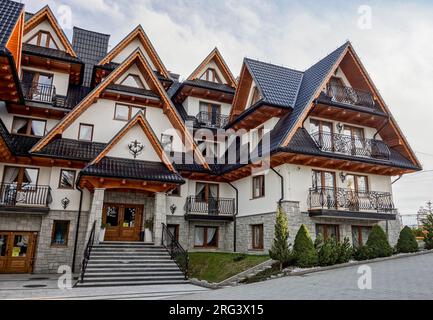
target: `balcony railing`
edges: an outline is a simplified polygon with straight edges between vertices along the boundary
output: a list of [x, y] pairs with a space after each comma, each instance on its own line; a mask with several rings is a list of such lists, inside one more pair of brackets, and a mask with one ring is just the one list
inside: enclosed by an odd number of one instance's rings
[[335, 210], [358, 211], [358, 212], [365, 211], [365, 212], [372, 211], [379, 213], [395, 213], [396, 210], [393, 203], [392, 196], [389, 192], [363, 191], [357, 191], [349, 189], [326, 187], [319, 187], [315, 188], [310, 188], [309, 193], [308, 202], [310, 210], [319, 209]]
[[325, 94], [333, 101], [336, 102], [365, 107], [377, 111], [379, 110], [377, 106], [373, 97], [370, 92], [362, 90], [344, 86], [340, 86], [331, 84], [326, 85], [326, 90]]
[[201, 197], [193, 196], [189, 196], [186, 201], [185, 209], [186, 214], [204, 214], [213, 215], [230, 216], [234, 215], [235, 211], [235, 200], [232, 198], [215, 198], [204, 199]]
[[228, 122], [229, 117], [225, 115], [223, 115], [219, 113], [214, 113], [203, 111], [202, 111], [197, 114], [196, 118], [200, 125], [204, 125], [204, 126], [221, 128], [225, 126]]
[[388, 160], [390, 155], [390, 150], [387, 144], [380, 140], [373, 139], [369, 139], [334, 133], [315, 132], [310, 135], [316, 143], [320, 150], [327, 152], [337, 153], [354, 156]]
[[55, 86], [33, 82], [21, 82], [21, 85], [24, 97], [27, 100], [48, 103], [53, 103], [56, 93]]
[[28, 184], [19, 186], [15, 183], [0, 183], [0, 205], [9, 206], [28, 206], [47, 207], [52, 200], [51, 195], [51, 189], [49, 186]]

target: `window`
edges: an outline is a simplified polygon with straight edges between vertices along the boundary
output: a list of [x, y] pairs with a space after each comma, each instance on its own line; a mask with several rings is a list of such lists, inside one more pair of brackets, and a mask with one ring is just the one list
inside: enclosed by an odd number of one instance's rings
[[23, 70], [22, 77], [22, 88], [23, 94], [25, 99], [30, 100], [38, 101], [48, 103], [52, 103], [55, 93], [55, 89], [53, 85], [53, 74], [49, 74], [43, 73], [27, 70]]
[[252, 184], [253, 188], [252, 193], [253, 198], [257, 198], [264, 197], [265, 193], [265, 182], [264, 175], [260, 175], [258, 176], [254, 176], [252, 179]]
[[115, 120], [128, 121], [132, 118], [139, 112], [141, 111], [141, 112], [145, 113], [145, 108], [128, 105], [116, 103], [115, 110], [114, 118]]
[[76, 172], [73, 170], [69, 170], [61, 169], [60, 174], [59, 184], [59, 188], [66, 189], [73, 189], [74, 187], [75, 180], [75, 176]]
[[145, 89], [145, 87], [139, 75], [131, 74], [129, 74], [121, 83], [121, 85], [132, 87], [136, 88]]
[[16, 185], [18, 189], [29, 189], [37, 185], [39, 170], [38, 168], [14, 167], [10, 166], [6, 166], [4, 171], [3, 180], [3, 184], [12, 184]]
[[67, 246], [68, 241], [69, 225], [69, 221], [57, 220], [55, 220], [53, 224], [52, 236], [51, 243], [53, 245], [63, 246]]
[[163, 148], [165, 152], [171, 152], [172, 150], [173, 141], [173, 137], [172, 135], [162, 134], [161, 137], [161, 143]]
[[344, 135], [350, 136], [351, 137], [350, 141], [350, 145], [348, 146], [350, 150], [344, 150], [345, 152], [354, 155], [361, 153], [356, 151], [365, 148], [364, 132], [363, 128], [344, 125], [344, 129], [343, 131]]
[[357, 193], [364, 193], [368, 192], [368, 177], [366, 176], [359, 175], [347, 174], [345, 177], [345, 182], [346, 188]]
[[176, 187], [176, 188], [172, 190], [172, 193], [171, 191], [170, 196], [175, 196], [180, 197], [181, 195], [181, 186], [179, 185], [177, 186]]
[[218, 246], [218, 227], [202, 227], [196, 226], [195, 228], [194, 247], [205, 247], [203, 248], [210, 247], [217, 248]]
[[316, 236], [320, 234], [322, 235], [324, 240], [325, 240], [329, 239], [333, 237], [338, 241], [340, 236], [339, 233], [339, 227], [338, 225], [324, 224], [316, 224]]
[[368, 226], [352, 226], [352, 243], [353, 247], [358, 247], [364, 245], [368, 239], [368, 237], [372, 229], [372, 227]]
[[197, 182], [196, 185], [196, 195], [197, 201], [208, 202], [209, 202], [209, 199], [216, 200], [218, 199], [219, 195], [219, 185], [217, 184], [203, 183]]
[[312, 192], [315, 192], [319, 194], [319, 198], [324, 200], [320, 201], [325, 201], [324, 205], [329, 209], [336, 208], [337, 204], [336, 197], [337, 196], [336, 191], [336, 185], [335, 174], [334, 172], [322, 171], [312, 170]]
[[48, 32], [44, 31], [40, 31], [30, 39], [26, 42], [29, 44], [40, 46], [53, 49], [58, 49], [58, 47], [51, 35]]
[[219, 83], [222, 83], [215, 69], [210, 68], [206, 70], [200, 78], [202, 80]]
[[310, 133], [312, 137], [318, 145], [324, 147], [328, 151], [333, 151], [334, 149], [333, 124], [334, 123], [315, 119], [310, 119]]
[[252, 225], [252, 248], [258, 250], [263, 250], [263, 224], [258, 224], [260, 225]]
[[198, 117], [199, 122], [206, 125], [218, 126], [222, 126], [221, 117], [221, 106], [217, 104], [213, 104], [209, 102], [200, 101], [199, 104], [199, 108], [200, 112]]
[[15, 134], [20, 134], [34, 136], [44, 136], [46, 129], [46, 120], [41, 120], [28, 118], [14, 117], [12, 127], [12, 133]]
[[92, 141], [93, 139], [93, 130], [94, 126], [90, 124], [86, 124], [80, 123], [79, 130], [79, 134], [78, 139], [84, 141]]

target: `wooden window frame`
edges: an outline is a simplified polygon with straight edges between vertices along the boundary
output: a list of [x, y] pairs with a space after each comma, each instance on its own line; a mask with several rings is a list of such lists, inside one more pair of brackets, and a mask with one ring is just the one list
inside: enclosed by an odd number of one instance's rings
[[197, 188], [198, 184], [204, 184], [205, 186], [205, 200], [203, 201], [196, 200], [198, 201], [201, 202], [208, 202], [209, 200], [210, 190], [210, 186], [212, 185], [216, 185], [217, 187], [217, 199], [219, 199], [219, 195], [220, 191], [219, 184], [215, 183], [197, 182], [196, 183], [196, 198], [197, 196]]
[[[252, 249], [255, 250], [263, 250], [264, 248], [264, 225], [262, 224], [253, 224], [252, 226], [251, 224], [252, 238]], [[256, 241], [255, 236], [256, 236], [255, 232], [255, 228], [259, 228], [259, 235], [260, 239], [259, 240], [258, 246], [255, 245]]]
[[[78, 140], [81, 141], [92, 142], [93, 140], [94, 130], [94, 126], [93, 124], [83, 123], [79, 123]], [[80, 139], [81, 131], [81, 127], [83, 126], [88, 126], [92, 127], [91, 135], [91, 139], [90, 140], [84, 139]]]
[[[318, 173], [320, 174], [321, 182], [321, 186], [322, 188], [326, 187], [325, 184], [326, 179], [325, 178], [325, 173], [329, 173], [333, 175], [333, 186], [335, 192], [337, 189], [336, 177], [336, 173], [332, 171], [322, 170], [313, 169], [312, 171], [313, 175], [314, 173]], [[312, 187], [314, 187], [313, 184]]]
[[[364, 243], [368, 240], [369, 239], [365, 239], [365, 242], [363, 241], [362, 234], [362, 229], [365, 228], [369, 228], [371, 233], [372, 226], [365, 226], [357, 225], [353, 225], [351, 226], [352, 238], [353, 236], [353, 229], [358, 229], [358, 247], [365, 245]], [[353, 247], [353, 242], [352, 245]]]
[[[197, 226], [197, 224], [194, 228], [194, 248], [219, 248], [219, 227], [217, 226]], [[207, 232], [209, 228], [215, 228], [216, 230], [216, 246], [213, 246], [207, 245]], [[196, 245], [195, 242], [195, 229], [198, 228], [203, 228], [204, 230], [203, 245]]]
[[361, 178], [365, 178], [366, 180], [366, 190], [361, 192], [369, 192], [370, 189], [369, 184], [369, 179], [367, 175], [362, 175], [352, 174], [350, 173], [346, 175], [346, 178], [347, 180], [347, 176], [353, 176], [354, 178], [355, 187], [355, 191], [356, 193], [360, 192], [359, 190], [359, 186], [358, 179]]
[[[58, 188], [60, 189], [69, 190], [74, 190], [75, 188], [76, 175], [76, 171], [71, 169], [63, 169], [63, 167], [60, 171], [59, 180]], [[70, 171], [74, 173], [73, 183], [72, 187], [63, 187], [61, 186], [62, 176], [62, 172], [65, 171]]]
[[[208, 68], [202, 75], [200, 78], [201, 80], [222, 84], [223, 83], [220, 78], [216, 71], [216, 69], [212, 68]], [[205, 79], [203, 79], [202, 80], [203, 76], [205, 76]]]
[[[140, 109], [143, 113], [145, 117], [146, 113], [146, 107], [139, 106], [122, 103], [116, 103], [115, 106], [114, 110], [114, 114], [113, 118], [114, 120], [127, 122], [131, 120], [132, 116], [132, 109], [135, 108]], [[116, 118], [116, 111], [118, 106], [128, 107], [128, 118], [127, 120], [123, 119], [120, 119]]]
[[[12, 130], [15, 119], [23, 119], [27, 121], [28, 121], [27, 124], [26, 133], [11, 133], [13, 134], [25, 136], [37, 137], [41, 137], [45, 136], [47, 124], [47, 120], [45, 119], [31, 118], [16, 116], [13, 117], [12, 126]], [[40, 136], [32, 135], [31, 133], [32, 127], [32, 123], [33, 121], [37, 121], [44, 122], [44, 135]]]
[[340, 225], [336, 224], [327, 224], [319, 223], [317, 224], [316, 225], [316, 236], [318, 235], [317, 232], [317, 228], [318, 226], [322, 226], [324, 231], [324, 234], [322, 234], [323, 238], [323, 240], [325, 240], [329, 239], [328, 228], [333, 227], [337, 228], [336, 229], [336, 239], [338, 243], [340, 240]]
[[120, 85], [127, 86], [129, 85], [124, 85], [124, 83], [128, 78], [128, 77], [132, 76], [130, 77], [137, 77], [140, 82], [142, 86], [143, 87], [138, 89], [146, 89], [145, 83], [144, 83], [139, 75], [134, 73], [129, 73], [120, 83]]
[[[7, 168], [17, 168], [19, 169], [17, 185], [18, 186], [18, 190], [20, 189], [23, 183], [24, 173], [25, 173], [25, 169], [30, 169], [37, 170], [38, 173], [37, 174], [36, 183], [33, 185], [37, 186], [38, 185], [40, 170], [40, 168], [33, 167], [17, 166], [13, 166], [5, 165], [3, 171], [3, 179], [4, 179]], [[3, 183], [7, 183], [3, 180], [2, 181]], [[31, 191], [31, 189], [27, 190], [30, 191]]]
[[[69, 236], [70, 226], [70, 220], [53, 220], [52, 230], [51, 235], [51, 246], [54, 247], [67, 247], [68, 245]], [[54, 243], [55, 237], [55, 227], [57, 222], [66, 222], [67, 224], [67, 230], [65, 238], [65, 243], [63, 244], [58, 244]]]
[[[265, 197], [265, 175], [257, 175], [252, 177], [252, 199], [257, 199]], [[257, 179], [262, 179], [261, 187], [260, 191], [261, 189], [260, 195], [256, 196], [255, 196], [254, 192], [255, 180]]]
[[[56, 50], [59, 50], [59, 47], [54, 39], [49, 32], [41, 30], [40, 30], [25, 43], [30, 43], [36, 36], [37, 38], [37, 46], [43, 47]], [[41, 45], [40, 41], [41, 43], [42, 34], [46, 34], [47, 36], [47, 41], [45, 45]], [[50, 46], [51, 40], [54, 44], [55, 48], [51, 48]]]

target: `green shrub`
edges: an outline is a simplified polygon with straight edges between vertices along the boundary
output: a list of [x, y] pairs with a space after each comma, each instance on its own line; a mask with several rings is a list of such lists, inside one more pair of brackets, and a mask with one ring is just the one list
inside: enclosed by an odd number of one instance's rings
[[424, 236], [425, 249], [429, 250], [433, 249], [433, 216], [432, 214], [428, 214], [426, 218], [423, 221], [423, 228], [425, 233]]
[[393, 250], [388, 242], [387, 237], [383, 229], [379, 225], [375, 225], [372, 229], [368, 238], [366, 245], [369, 249], [369, 258], [372, 259], [380, 257], [387, 257], [393, 255]]
[[282, 209], [280, 205], [277, 210], [276, 221], [274, 229], [274, 238], [272, 248], [268, 251], [271, 258], [278, 261], [281, 269], [289, 264], [293, 263], [293, 256], [288, 243], [289, 232], [288, 231], [288, 221], [286, 213]]
[[415, 237], [423, 237], [424, 239], [424, 235], [423, 230], [425, 230], [421, 227], [416, 227], [411, 229]]
[[350, 244], [350, 242], [349, 238], [345, 237], [343, 241], [344, 242], [338, 242], [337, 245], [337, 250], [338, 256], [336, 264], [337, 263], [346, 263], [350, 261], [350, 260], [353, 256], [353, 250]]
[[305, 225], [301, 225], [301, 226], [297, 233], [294, 243], [294, 255], [297, 266], [305, 268], [310, 267], [316, 266], [318, 263], [318, 256], [312, 240], [307, 229]]
[[397, 251], [401, 253], [407, 253], [414, 252], [418, 251], [418, 243], [414, 234], [411, 229], [407, 226], [406, 226], [401, 230], [397, 244]]
[[318, 254], [318, 262], [320, 266], [327, 266], [336, 264], [338, 260], [338, 246], [337, 241], [333, 238], [328, 238], [330, 239], [326, 239], [320, 247], [317, 252]]
[[365, 245], [354, 249], [353, 252], [353, 256], [355, 260], [360, 261], [364, 260], [368, 260], [370, 256], [370, 249], [366, 246]]

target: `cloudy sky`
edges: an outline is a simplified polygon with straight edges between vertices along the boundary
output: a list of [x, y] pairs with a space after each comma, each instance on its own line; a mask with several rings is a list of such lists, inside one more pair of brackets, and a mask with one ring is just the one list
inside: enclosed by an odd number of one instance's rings
[[[70, 38], [72, 34], [71, 25], [104, 33], [111, 34], [110, 43], [111, 48], [137, 25], [142, 25], [168, 69], [186, 78], [215, 45], [219, 48], [235, 76], [239, 74], [243, 56], [303, 70], [349, 39], [352, 43], [424, 167], [424, 172], [406, 176], [394, 184], [394, 197], [401, 214], [415, 214], [418, 208], [433, 197], [433, 102], [429, 95], [433, 90], [433, 4], [429, 1], [337, 1], [229, 0], [225, 1], [203, 0], [23, 0], [28, 12], [34, 12], [48, 3], [57, 16], [70, 7], [71, 21], [66, 20], [65, 31]], [[371, 23], [367, 20], [369, 12], [364, 9], [367, 4], [371, 9]]]

